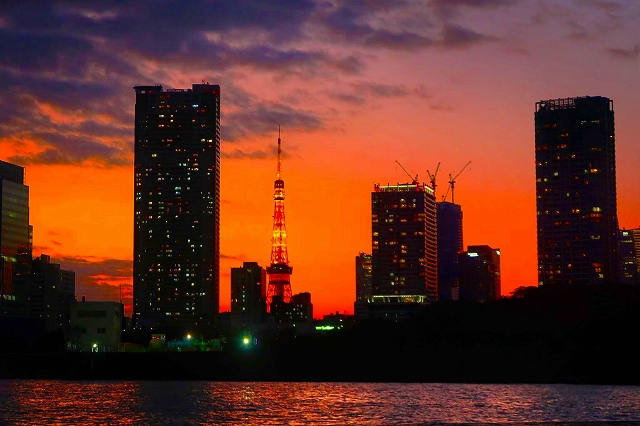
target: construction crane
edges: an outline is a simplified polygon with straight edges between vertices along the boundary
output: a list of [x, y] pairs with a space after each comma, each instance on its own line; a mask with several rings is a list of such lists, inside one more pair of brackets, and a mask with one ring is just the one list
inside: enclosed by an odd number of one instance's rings
[[471, 162], [472, 161], [468, 161], [465, 165], [453, 178], [451, 174], [449, 174], [449, 185], [446, 193], [444, 197], [443, 195], [442, 201], [445, 201], [447, 196], [449, 192], [450, 189], [451, 191], [452, 197], [452, 201], [450, 202], [454, 203], [454, 189], [456, 180], [460, 175], [467, 167]]
[[396, 160], [396, 162], [402, 169], [412, 180], [412, 184], [417, 184], [418, 182], [418, 176], [416, 173], [415, 177], [410, 174], [399, 162], [399, 161]]
[[435, 195], [436, 185], [436, 178], [440, 165], [440, 161], [437, 165], [437, 166], [433, 175], [427, 169], [427, 174], [428, 174], [431, 186]]

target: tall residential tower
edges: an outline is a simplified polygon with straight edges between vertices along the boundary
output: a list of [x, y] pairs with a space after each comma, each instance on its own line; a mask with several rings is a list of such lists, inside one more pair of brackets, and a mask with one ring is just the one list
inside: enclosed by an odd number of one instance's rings
[[152, 328], [154, 332], [180, 337], [189, 332], [207, 334], [219, 310], [220, 124], [220, 89], [219, 85], [193, 84], [191, 89], [171, 89], [163, 90], [162, 86], [136, 86], [135, 125], [134, 250], [133, 317], [139, 325]]
[[536, 103], [535, 124], [538, 266], [539, 285], [560, 284], [589, 284], [615, 281], [618, 277], [617, 241], [618, 235], [618, 225], [616, 201], [616, 173], [614, 119], [613, 103], [608, 97], [592, 96], [560, 99], [543, 100]]

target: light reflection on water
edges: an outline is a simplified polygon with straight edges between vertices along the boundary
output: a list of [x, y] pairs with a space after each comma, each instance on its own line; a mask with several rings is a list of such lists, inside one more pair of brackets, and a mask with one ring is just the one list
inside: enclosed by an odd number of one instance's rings
[[351, 383], [302, 383], [171, 381], [98, 382], [29, 380], [0, 380], [0, 424], [29, 425], [35, 424], [58, 425], [78, 424], [89, 425], [293, 425], [311, 424], [334, 425], [413, 425], [459, 423], [557, 422], [594, 421], [640, 421], [640, 387], [626, 386], [429, 384]]

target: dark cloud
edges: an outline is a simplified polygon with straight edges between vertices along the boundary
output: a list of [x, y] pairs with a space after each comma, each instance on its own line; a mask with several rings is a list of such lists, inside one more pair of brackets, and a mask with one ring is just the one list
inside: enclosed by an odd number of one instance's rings
[[395, 32], [377, 30], [363, 41], [366, 46], [378, 48], [384, 48], [398, 50], [416, 50], [434, 45], [434, 41], [430, 38], [421, 35], [416, 33], [408, 32], [393, 33]]
[[469, 29], [450, 24], [445, 24], [442, 31], [442, 38], [440, 41], [440, 45], [446, 48], [465, 48], [470, 46], [487, 42], [496, 41], [496, 37], [481, 34]]
[[410, 94], [410, 90], [404, 86], [398, 85], [393, 85], [377, 83], [361, 83], [355, 85], [356, 91], [361, 92], [367, 93], [369, 95], [380, 97], [404, 97]]
[[448, 105], [438, 104], [431, 104], [430, 107], [431, 110], [445, 112], [451, 112], [455, 110], [454, 108]]
[[82, 136], [72, 136], [55, 133], [33, 133], [33, 137], [47, 147], [43, 150], [32, 154], [18, 155], [10, 157], [9, 161], [24, 165], [37, 164], [81, 164], [90, 160], [94, 165], [111, 166], [123, 166], [132, 164], [132, 153], [117, 147], [113, 147], [94, 140], [89, 140]]
[[[153, 49], [157, 46], [168, 43], [167, 50], [179, 48], [179, 43], [173, 43], [172, 40], [184, 40], [186, 35], [206, 31], [223, 31], [233, 29], [244, 29], [257, 28], [271, 31], [275, 37], [297, 37], [300, 26], [315, 9], [316, 4], [309, 0], [274, 0], [267, 2], [256, 0], [226, 0], [222, 1], [192, 0], [186, 3], [169, 0], [155, 0], [151, 3], [131, 0], [127, 1], [107, 1], [89, 4], [83, 1], [26, 1], [13, 3], [10, 7], [3, 7], [5, 19], [13, 26], [20, 28], [54, 31], [60, 31], [71, 28], [81, 34], [104, 37], [110, 39], [119, 38], [141, 47]], [[146, 41], [152, 41], [144, 47]]]
[[429, 6], [434, 10], [437, 15], [446, 20], [451, 18], [460, 14], [460, 9], [464, 8], [487, 9], [494, 9], [506, 6], [510, 6], [522, 0], [429, 0]]
[[322, 120], [314, 112], [302, 110], [298, 110], [284, 104], [266, 102], [268, 103], [256, 103], [249, 109], [239, 109], [226, 114], [224, 118], [225, 124], [222, 130], [222, 138], [226, 141], [234, 141], [244, 137], [257, 134], [258, 135], [272, 132], [275, 127], [279, 125], [292, 129], [303, 129], [309, 131], [320, 130], [323, 126]]
[[431, 96], [424, 85], [420, 85], [416, 87], [412, 88], [402, 85], [395, 85], [372, 82], [364, 82], [362, 83], [356, 83], [351, 85], [353, 92], [348, 92], [342, 91], [330, 93], [330, 97], [339, 101], [355, 105], [361, 105], [365, 103], [368, 98], [376, 97], [389, 98], [394, 98], [414, 96], [424, 99], [430, 98]]
[[581, 40], [586, 40], [590, 37], [589, 33], [585, 27], [585, 26], [575, 21], [569, 21], [566, 25], [567, 30], [566, 37], [572, 40], [580, 41]]
[[339, 92], [337, 93], [333, 93], [329, 96], [339, 101], [355, 105], [361, 105], [366, 102], [366, 98], [352, 93]]
[[128, 278], [132, 278], [133, 268], [133, 262], [129, 260], [108, 258], [106, 259], [93, 256], [63, 256], [55, 258], [55, 262], [60, 264], [63, 269], [73, 270], [78, 275], [103, 276], [113, 277], [113, 279]]
[[231, 159], [262, 159], [273, 158], [273, 153], [271, 152], [261, 150], [255, 151], [245, 151], [238, 149], [236, 149], [230, 152], [222, 152], [220, 157]]
[[[266, 159], [275, 160], [277, 157], [277, 143], [270, 144], [270, 149], [241, 149], [237, 148], [231, 151], [225, 151], [221, 152], [221, 157], [229, 159], [241, 159], [262, 160]], [[281, 154], [284, 159], [296, 157], [299, 150], [298, 146], [287, 143], [285, 148], [283, 148]], [[227, 258], [234, 259], [233, 255]], [[237, 259], [241, 260], [243, 259], [239, 258]]]
[[220, 256], [221, 259], [226, 259], [243, 261], [245, 257], [244, 255], [226, 255], [221, 253]]
[[607, 13], [611, 13], [619, 11], [623, 9], [623, 6], [619, 3], [614, 1], [604, 0], [581, 0], [580, 4], [589, 6], [599, 10], [601, 10]]
[[[367, 47], [400, 50], [415, 50], [433, 45], [433, 40], [421, 34], [407, 30], [393, 30], [381, 28], [375, 28], [366, 22], [365, 18], [373, 11], [360, 7], [362, 2], [354, 2], [343, 5], [330, 13], [323, 19], [323, 24], [330, 34], [344, 42], [359, 44]], [[404, 2], [396, 2], [403, 5], [408, 4]]]
[[0, 57], [0, 66], [24, 70], [27, 69], [32, 72], [51, 72], [60, 73], [72, 78], [81, 76], [87, 65], [86, 61], [92, 49], [91, 43], [76, 37], [64, 35], [48, 35], [18, 32], [13, 32], [0, 28], [0, 49], [3, 53]]
[[633, 49], [610, 48], [608, 50], [609, 54], [613, 57], [617, 59], [632, 60], [636, 60], [640, 58], [640, 45], [635, 45]]
[[326, 61], [328, 67], [336, 70], [344, 74], [360, 74], [365, 68], [365, 64], [362, 58], [354, 55], [350, 55], [344, 58], [328, 59]]
[[[33, 153], [18, 151], [11, 160], [25, 164], [95, 164], [107, 166], [130, 166], [132, 157], [133, 115], [133, 85], [160, 83], [170, 88], [177, 75], [209, 73], [213, 69], [225, 84], [223, 90], [222, 139], [229, 142], [270, 132], [277, 124], [295, 129], [315, 130], [325, 127], [323, 115], [312, 107], [309, 111], [281, 101], [267, 102], [234, 87], [232, 75], [264, 70], [278, 79], [309, 79], [340, 74], [349, 77], [362, 74], [371, 58], [356, 50], [360, 48], [411, 51], [432, 47], [460, 48], [488, 41], [492, 38], [449, 23], [443, 27], [441, 40], [435, 38], [438, 28], [429, 16], [431, 9], [444, 7], [445, 2], [432, 0], [429, 8], [412, 0], [337, 0], [333, 2], [306, 0], [196, 0], [188, 2], [157, 0], [152, 3], [129, 0], [107, 0], [94, 4], [79, 0], [47, 1], [24, 0], [3, 3], [0, 33], [0, 136], [10, 140], [33, 141], [37, 148]], [[493, 8], [513, 3], [507, 0], [450, 0], [450, 7]], [[427, 98], [428, 93], [381, 84], [376, 88], [378, 96], [386, 97], [416, 95]], [[341, 101], [357, 105], [365, 96], [343, 92], [333, 95]], [[354, 51], [342, 53], [329, 42], [336, 41], [356, 47]], [[244, 153], [228, 154], [258, 156], [260, 152]]]
[[[109, 166], [130, 165], [132, 155], [128, 146], [133, 134], [133, 85], [172, 81], [179, 73], [215, 69], [219, 75], [228, 75], [231, 69], [257, 70], [305, 78], [332, 73], [351, 75], [361, 73], [366, 65], [359, 53], [339, 55], [321, 49], [297, 48], [294, 43], [305, 38], [302, 28], [318, 10], [319, 3], [309, 0], [275, 0], [267, 3], [255, 0], [193, 1], [187, 4], [168, 0], [154, 1], [152, 8], [145, 2], [109, 0], [95, 4], [73, 1], [26, 1], [3, 3], [0, 33], [0, 80], [0, 138], [33, 141], [38, 149], [35, 153], [18, 151], [11, 160], [25, 164], [81, 164], [87, 162]], [[233, 141], [244, 136], [251, 136], [277, 124], [295, 128], [316, 129], [323, 126], [317, 113], [292, 108], [280, 103], [265, 104], [238, 92], [229, 97], [225, 89], [223, 115], [228, 119], [223, 130], [225, 140]], [[355, 2], [362, 7], [367, 3], [381, 9], [384, 2]], [[241, 123], [236, 119], [252, 119]]]

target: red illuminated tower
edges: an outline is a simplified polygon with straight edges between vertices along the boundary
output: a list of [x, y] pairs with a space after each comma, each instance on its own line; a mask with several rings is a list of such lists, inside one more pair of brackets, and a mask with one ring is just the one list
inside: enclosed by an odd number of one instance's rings
[[285, 199], [284, 181], [281, 177], [281, 140], [279, 131], [278, 144], [278, 157], [276, 179], [274, 183], [274, 206], [272, 244], [271, 255], [271, 264], [267, 267], [268, 281], [267, 297], [266, 301], [267, 307], [267, 312], [270, 312], [271, 302], [275, 300], [290, 304], [292, 294], [291, 290], [290, 277], [292, 273], [292, 268], [289, 264], [286, 240], [287, 236], [285, 224], [284, 197]]

